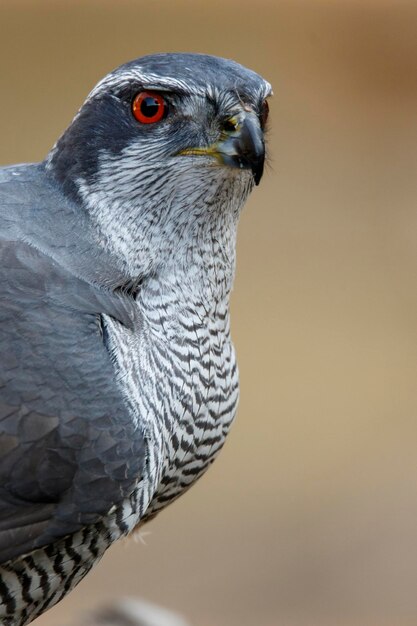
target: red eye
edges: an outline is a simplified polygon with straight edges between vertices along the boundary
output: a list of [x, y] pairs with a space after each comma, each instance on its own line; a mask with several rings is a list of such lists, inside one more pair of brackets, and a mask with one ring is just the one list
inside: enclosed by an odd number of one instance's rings
[[164, 98], [158, 93], [144, 91], [137, 94], [134, 99], [132, 105], [132, 112], [137, 121], [143, 124], [149, 124], [158, 122], [163, 118], [167, 111], [167, 104]]

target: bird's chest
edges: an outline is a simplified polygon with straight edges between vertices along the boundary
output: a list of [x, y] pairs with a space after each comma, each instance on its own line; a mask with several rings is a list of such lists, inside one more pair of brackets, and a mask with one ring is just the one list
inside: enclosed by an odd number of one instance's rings
[[198, 311], [188, 312], [177, 316], [175, 323], [165, 317], [162, 311], [156, 312], [151, 324], [146, 324], [136, 333], [131, 333], [110, 322], [110, 338], [119, 380], [131, 413], [149, 442], [148, 467], [148, 488], [142, 512], [147, 508], [145, 517], [152, 515], [187, 489], [207, 468], [214, 459], [222, 446], [236, 411], [238, 396], [238, 375], [234, 351], [229, 336], [227, 311], [219, 310], [214, 318], [203, 318]]

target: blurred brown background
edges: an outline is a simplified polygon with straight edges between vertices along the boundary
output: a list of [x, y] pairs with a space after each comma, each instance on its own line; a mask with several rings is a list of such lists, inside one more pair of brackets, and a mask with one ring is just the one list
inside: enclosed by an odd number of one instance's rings
[[121, 595], [139, 595], [185, 613], [195, 626], [400, 626], [417, 624], [417, 244], [417, 2], [387, 1], [212, 0], [48, 1], [0, 0], [1, 163], [41, 160], [93, 86], [110, 69], [131, 58], [155, 51], [200, 51], [233, 58], [263, 74], [274, 86], [275, 96], [271, 104], [270, 166], [260, 188], [255, 191], [243, 215], [240, 231], [238, 271], [233, 300], [233, 332], [240, 360], [242, 395], [238, 420], [219, 460], [200, 484], [149, 526], [146, 546], [130, 541], [116, 545], [71, 596], [36, 622], [41, 626], [68, 624], [79, 611]]

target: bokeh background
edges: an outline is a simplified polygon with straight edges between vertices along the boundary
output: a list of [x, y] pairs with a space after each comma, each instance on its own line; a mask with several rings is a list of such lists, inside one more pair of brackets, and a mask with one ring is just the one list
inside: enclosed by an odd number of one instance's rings
[[219, 460], [201, 482], [147, 527], [146, 545], [129, 541], [112, 547], [97, 568], [65, 601], [38, 620], [39, 626], [58, 626], [74, 622], [79, 612], [123, 595], [139, 595], [184, 613], [195, 626], [400, 626], [417, 625], [417, 183], [417, 3], [404, 1], [198, 0], [29, 1], [0, 0], [0, 161], [4, 163], [41, 160], [99, 78], [121, 62], [154, 51], [200, 51], [233, 58], [263, 74], [274, 85], [269, 142], [270, 166], [243, 213], [238, 249], [238, 270], [233, 299], [233, 333], [240, 360], [242, 394], [238, 419]]

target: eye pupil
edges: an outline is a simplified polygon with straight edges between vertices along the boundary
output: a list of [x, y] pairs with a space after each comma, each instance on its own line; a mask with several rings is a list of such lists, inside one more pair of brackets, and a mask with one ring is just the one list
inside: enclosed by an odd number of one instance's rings
[[144, 116], [151, 118], [157, 115], [160, 106], [161, 106], [159, 102], [155, 98], [151, 96], [147, 96], [142, 100], [141, 105], [141, 111]]
[[132, 103], [132, 111], [133, 115], [137, 121], [143, 124], [152, 124], [158, 122], [163, 118], [167, 111], [167, 105], [166, 101], [162, 95], [156, 92], [144, 92], [137, 93]]

